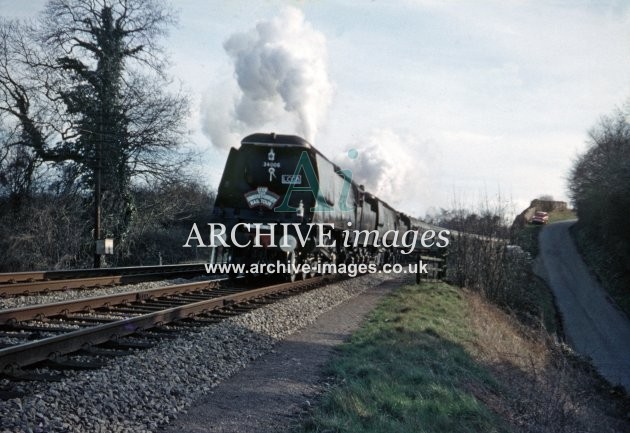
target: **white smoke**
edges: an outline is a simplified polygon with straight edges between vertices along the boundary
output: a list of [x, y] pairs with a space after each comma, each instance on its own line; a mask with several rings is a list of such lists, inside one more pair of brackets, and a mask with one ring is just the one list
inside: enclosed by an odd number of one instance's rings
[[[326, 39], [307, 22], [302, 12], [294, 7], [285, 7], [278, 16], [269, 20], [259, 22], [249, 32], [233, 34], [223, 45], [234, 66], [234, 75], [237, 85], [232, 96], [226, 95], [231, 86], [225, 86], [205, 104], [204, 129], [217, 147], [229, 146], [235, 135], [241, 135], [267, 126], [276, 131], [296, 133], [313, 142], [332, 95], [332, 86], [328, 77]], [[278, 126], [294, 129], [291, 131], [279, 130]], [[222, 99], [218, 104], [215, 99]]]
[[436, 157], [427, 144], [419, 141], [413, 137], [407, 137], [399, 134], [390, 129], [378, 129], [371, 132], [367, 137], [347, 147], [344, 153], [336, 156], [335, 160], [340, 167], [351, 170], [353, 179], [358, 184], [362, 184], [368, 192], [395, 206], [400, 210], [410, 212], [419, 208], [414, 201], [421, 202], [424, 207], [432, 197], [435, 173], [431, 166], [436, 167]]

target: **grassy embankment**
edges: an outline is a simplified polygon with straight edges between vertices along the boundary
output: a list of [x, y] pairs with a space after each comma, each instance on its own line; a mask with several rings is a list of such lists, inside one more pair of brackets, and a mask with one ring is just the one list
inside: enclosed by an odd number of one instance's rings
[[[627, 432], [630, 402], [616, 390], [612, 390], [582, 361], [552, 336], [555, 321], [546, 319], [554, 316], [553, 296], [542, 281], [535, 281], [531, 293], [544, 320], [546, 327], [526, 326], [520, 320], [491, 304], [480, 295], [442, 283], [404, 286], [385, 299], [348, 343], [343, 346], [328, 368], [332, 384], [314, 408], [296, 429], [300, 432], [509, 432]], [[537, 237], [541, 227], [527, 226], [518, 236], [518, 243], [535, 256], [537, 252]], [[573, 215], [566, 213], [559, 220]]]
[[319, 403], [296, 430], [302, 432], [444, 432], [467, 432], [546, 431], [550, 432], [577, 431], [623, 431], [624, 421], [619, 418], [619, 404], [593, 391], [600, 383], [585, 367], [552, 343], [544, 331], [525, 328], [513, 318], [485, 301], [478, 295], [441, 283], [403, 286], [385, 299], [351, 340], [343, 346], [328, 368], [334, 384], [322, 396]]
[[574, 230], [572, 230], [572, 235], [585, 262], [598, 279], [602, 286], [621, 309], [630, 317], [630, 276], [626, 272], [622, 270], [620, 265], [615, 263], [610, 257], [610, 253], [599, 243], [595, 242], [591, 239], [585, 233], [574, 226]]

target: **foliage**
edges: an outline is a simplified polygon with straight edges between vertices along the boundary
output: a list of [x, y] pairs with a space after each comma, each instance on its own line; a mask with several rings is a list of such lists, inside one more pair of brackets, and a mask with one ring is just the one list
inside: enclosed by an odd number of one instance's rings
[[630, 318], [630, 274], [617, 261], [611, 260], [608, 248], [600, 242], [594, 241], [587, 231], [583, 230], [579, 230], [579, 227], [573, 227], [572, 234], [577, 247], [581, 255], [585, 262], [594, 273], [604, 289], [608, 292], [619, 308]]
[[9, 272], [40, 269], [60, 269], [76, 267], [88, 267], [86, 260], [90, 253], [91, 241], [90, 227], [86, 215], [85, 205], [89, 200], [77, 194], [66, 193], [60, 195], [51, 192], [47, 193], [35, 193], [19, 207], [9, 206], [10, 197], [0, 200], [0, 266], [0, 272]]
[[508, 236], [509, 231], [506, 225], [505, 211], [502, 207], [498, 206], [493, 209], [486, 203], [485, 207], [476, 212], [460, 207], [453, 209], [441, 209], [439, 213], [429, 218], [424, 219], [428, 222], [446, 228], [457, 231], [477, 234], [483, 236], [492, 236], [500, 238], [504, 238]]
[[576, 160], [570, 175], [569, 184], [571, 196], [577, 207], [580, 229], [586, 232], [592, 240], [603, 244], [608, 250], [616, 266], [621, 266], [626, 273], [630, 273], [630, 225], [627, 220], [630, 213], [630, 124], [625, 112], [618, 111], [612, 115], [603, 118], [597, 126], [589, 132], [589, 148]]
[[[491, 208], [487, 203], [479, 212], [473, 212], [461, 209], [455, 211], [443, 210], [432, 222], [457, 231], [451, 237], [448, 256], [447, 277], [450, 282], [480, 293], [493, 303], [507, 310], [515, 312], [521, 320], [528, 324], [538, 326], [541, 322], [551, 332], [556, 331], [556, 314], [552, 295], [546, 287], [532, 272], [532, 251], [535, 251], [537, 230], [527, 227], [523, 233], [524, 237], [515, 240], [518, 245], [508, 245], [507, 238], [510, 231], [507, 225], [505, 207], [497, 206]], [[479, 236], [470, 236], [471, 232]]]
[[[31, 22], [0, 20], [0, 171], [0, 198], [9, 197], [8, 203], [19, 213], [25, 211], [15, 207], [26, 203], [36, 190], [37, 175], [45, 184], [62, 183], [65, 190], [77, 190], [83, 202], [98, 189], [102, 192], [102, 236], [115, 237], [118, 248], [127, 249], [128, 232], [136, 215], [131, 189], [138, 182], [165, 182], [182, 177], [182, 169], [189, 157], [180, 150], [186, 133], [183, 126], [189, 103], [181, 93], [169, 91], [170, 81], [165, 74], [167, 60], [160, 44], [175, 21], [172, 11], [160, 0], [49, 0], [39, 19]], [[84, 212], [81, 227], [85, 226], [90, 214]], [[85, 207], [95, 207], [93, 203], [84, 202]]]
[[602, 259], [607, 263], [605, 274], [614, 274], [621, 278], [627, 292], [630, 285], [630, 225], [627, 221], [630, 214], [630, 124], [626, 113], [618, 111], [609, 116], [603, 117], [597, 126], [589, 132], [589, 147], [575, 162], [570, 174], [569, 185], [572, 198], [576, 204], [579, 221], [578, 227], [588, 241], [584, 244], [596, 245], [603, 255]]
[[200, 185], [193, 182], [161, 184], [154, 187], [134, 188], [133, 193], [134, 203], [137, 209], [137, 216], [134, 220], [129, 231], [129, 240], [125, 249], [120, 251], [118, 264], [158, 264], [161, 259], [165, 263], [175, 263], [194, 260], [207, 260], [208, 256], [199, 256], [203, 249], [195, 248], [182, 248], [190, 232], [192, 224], [196, 222], [199, 227], [204, 226], [210, 220], [215, 197], [215, 193]]
[[[0, 272], [42, 269], [84, 268], [92, 265], [91, 197], [79, 191], [61, 191], [48, 190], [35, 192], [31, 198], [17, 209], [8, 204], [9, 198], [0, 199]], [[180, 248], [187, 238], [193, 221], [201, 226], [209, 220], [214, 200], [214, 193], [201, 185], [191, 182], [173, 182], [133, 188], [129, 193], [137, 212], [128, 229], [127, 242], [111, 256], [107, 256], [107, 265], [117, 266], [132, 265], [157, 265], [161, 259], [164, 264], [206, 259], [199, 256], [198, 248]]]

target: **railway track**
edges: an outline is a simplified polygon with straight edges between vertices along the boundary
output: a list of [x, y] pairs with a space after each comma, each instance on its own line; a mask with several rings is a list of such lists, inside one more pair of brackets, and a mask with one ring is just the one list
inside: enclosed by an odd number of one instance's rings
[[155, 266], [125, 267], [111, 268], [50, 271], [41, 271], [10, 273], [0, 273], [0, 297], [19, 296], [45, 292], [128, 284], [172, 278], [183, 277], [192, 277], [206, 274], [205, 264], [201, 264], [186, 264]]
[[227, 286], [225, 278], [171, 286], [148, 290], [11, 309], [0, 311], [0, 373], [15, 378], [24, 378], [21, 368], [42, 364], [52, 365], [56, 368], [93, 368], [89, 363], [72, 362], [66, 356], [78, 352], [102, 354], [98, 345], [108, 344], [108, 347], [126, 346], [119, 341], [125, 337], [151, 330], [159, 330], [171, 325], [191, 327], [215, 323], [225, 317], [247, 311], [293, 293], [301, 292], [321, 285], [330, 280], [328, 277], [318, 277], [305, 280], [251, 289]]

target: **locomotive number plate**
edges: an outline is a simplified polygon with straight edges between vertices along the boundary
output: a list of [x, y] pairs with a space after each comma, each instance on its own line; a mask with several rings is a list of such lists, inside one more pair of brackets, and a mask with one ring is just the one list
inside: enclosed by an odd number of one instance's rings
[[291, 184], [298, 185], [302, 183], [301, 175], [288, 175], [284, 174], [286, 175], [282, 175], [281, 180], [282, 184]]

